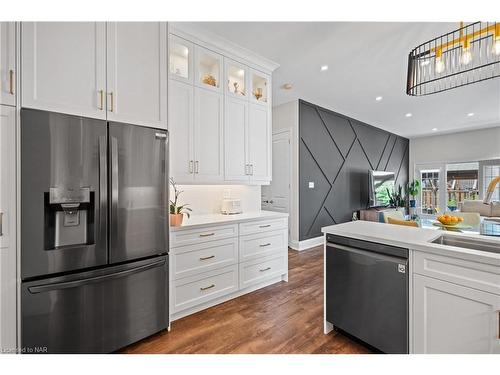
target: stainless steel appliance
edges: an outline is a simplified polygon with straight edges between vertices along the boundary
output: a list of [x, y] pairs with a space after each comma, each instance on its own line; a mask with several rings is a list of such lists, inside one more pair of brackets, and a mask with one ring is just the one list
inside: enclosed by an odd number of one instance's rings
[[21, 115], [21, 317], [22, 347], [52, 353], [94, 353], [111, 352], [168, 327], [168, 148], [167, 131], [22, 108]]
[[327, 235], [326, 258], [326, 320], [338, 328], [354, 336], [368, 344], [386, 353], [409, 353], [408, 332], [409, 327], [408, 306], [408, 253], [407, 249], [332, 235]]

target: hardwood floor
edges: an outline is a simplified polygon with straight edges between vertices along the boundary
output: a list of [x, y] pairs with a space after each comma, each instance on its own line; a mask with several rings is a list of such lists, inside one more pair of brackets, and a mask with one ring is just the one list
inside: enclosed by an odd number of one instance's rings
[[327, 335], [323, 335], [323, 246], [301, 252], [289, 250], [289, 283], [281, 282], [243, 296], [173, 322], [170, 332], [161, 332], [123, 349], [120, 353], [341, 353], [370, 353], [369, 349], [345, 336], [340, 333], [332, 332]]

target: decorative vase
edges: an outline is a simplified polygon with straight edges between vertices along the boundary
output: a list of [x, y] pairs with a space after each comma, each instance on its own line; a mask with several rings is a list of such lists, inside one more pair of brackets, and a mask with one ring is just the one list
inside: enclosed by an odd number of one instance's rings
[[183, 221], [183, 214], [170, 214], [170, 226], [174, 227], [181, 226]]
[[414, 208], [415, 206], [416, 208], [416, 200], [414, 199], [412, 199], [408, 202], [410, 203], [410, 207]]

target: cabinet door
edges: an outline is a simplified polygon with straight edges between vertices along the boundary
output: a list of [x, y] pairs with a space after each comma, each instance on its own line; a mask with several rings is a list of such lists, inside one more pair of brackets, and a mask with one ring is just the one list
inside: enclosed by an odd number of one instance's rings
[[414, 274], [413, 279], [414, 283], [413, 287], [414, 293], [413, 299], [414, 323], [413, 329], [414, 333], [414, 353], [442, 354], [449, 353], [500, 353], [500, 334], [499, 330], [500, 310], [500, 296], [461, 286], [436, 279]]
[[15, 106], [15, 93], [16, 89], [15, 85], [16, 81], [16, 27], [15, 22], [0, 22], [0, 104]]
[[246, 100], [248, 100], [247, 90], [248, 86], [248, 68], [244, 65], [230, 59], [226, 58], [224, 59], [225, 83], [225, 89], [226, 95]]
[[16, 177], [15, 162], [16, 158], [15, 145], [15, 124], [16, 112], [15, 107], [0, 105], [0, 220], [0, 349], [11, 350], [16, 347], [16, 234], [15, 230], [16, 222], [15, 212], [16, 206], [15, 192], [16, 184]]
[[167, 38], [167, 28], [165, 22], [109, 22], [107, 26], [107, 111], [107, 118], [111, 121], [116, 121], [161, 128], [167, 128]]
[[71, 114], [100, 119], [106, 119], [105, 103], [106, 45], [105, 24], [100, 22], [24, 22], [22, 26], [22, 57], [21, 62], [23, 75], [22, 80], [22, 106], [44, 110]]
[[268, 106], [263, 106], [259, 104], [249, 104], [249, 115], [247, 135], [248, 158], [248, 164], [250, 164], [250, 180], [258, 182], [267, 182], [271, 181], [271, 131], [270, 127]]
[[170, 176], [178, 183], [193, 181], [194, 165], [193, 147], [194, 133], [193, 113], [194, 109], [194, 89], [192, 85], [187, 84], [170, 79], [169, 84], [169, 108], [168, 112], [169, 120], [169, 129], [170, 139], [169, 143], [170, 153]]
[[223, 109], [223, 95], [220, 93], [196, 87], [195, 90], [194, 131], [195, 140], [194, 144], [195, 158], [195, 179], [200, 182], [214, 182], [223, 180], [223, 144], [222, 131]]
[[248, 103], [244, 100], [234, 98], [230, 97], [226, 97], [225, 117], [224, 126], [224, 157], [225, 179], [232, 181], [248, 181], [249, 178], [246, 157], [246, 130], [248, 118]]
[[199, 87], [219, 92], [222, 92], [222, 88], [221, 79], [223, 75], [222, 62], [223, 56], [212, 51], [197, 45], [195, 45], [195, 52], [194, 61], [195, 69], [194, 84]]
[[193, 83], [193, 52], [194, 46], [191, 42], [170, 33], [169, 40], [169, 78], [179, 80], [186, 83]]

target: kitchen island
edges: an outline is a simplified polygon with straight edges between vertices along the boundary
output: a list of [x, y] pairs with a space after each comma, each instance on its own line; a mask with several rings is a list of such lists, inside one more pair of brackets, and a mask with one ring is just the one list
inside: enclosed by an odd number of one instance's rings
[[[342, 290], [356, 294], [361, 285], [366, 295], [384, 296], [386, 303], [365, 304], [359, 294], [345, 297], [346, 304], [380, 313], [379, 309], [387, 308], [397, 298], [401, 299], [403, 288], [407, 307], [400, 306], [407, 314], [407, 353], [500, 353], [500, 238], [363, 221], [356, 221], [322, 228], [325, 235], [325, 334], [333, 329], [332, 306], [338, 307], [338, 286]], [[377, 325], [374, 318], [358, 322], [360, 334], [354, 335], [362, 339], [365, 331], [369, 338], [386, 335], [387, 331], [377, 332], [395, 314], [401, 311], [388, 311], [386, 320]], [[349, 258], [353, 263], [336, 271], [336, 275], [332, 278], [333, 261], [344, 258], [337, 256], [332, 258], [332, 252], [347, 254], [350, 250]], [[401, 283], [400, 290], [391, 287], [398, 279]], [[377, 254], [370, 258], [359, 258], [364, 254]], [[327, 241], [345, 244], [329, 246]], [[337, 290], [337, 296], [332, 296], [331, 289]], [[340, 313], [344, 315], [350, 313], [339, 308]], [[373, 271], [372, 265], [378, 265], [377, 272]], [[363, 315], [359, 311], [354, 313], [354, 317]], [[336, 323], [335, 328], [344, 329]], [[354, 269], [359, 273], [353, 277]], [[380, 288], [386, 292], [380, 294]], [[389, 294], [398, 293], [397, 297]], [[387, 276], [392, 270], [394, 274]]]

